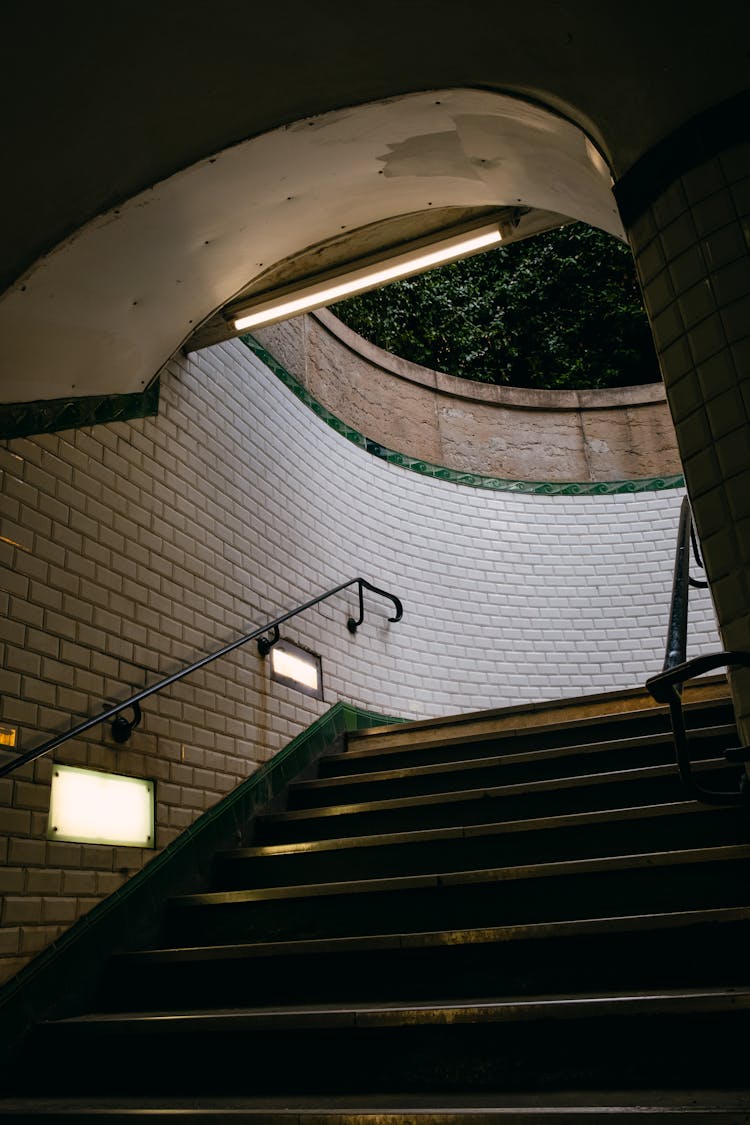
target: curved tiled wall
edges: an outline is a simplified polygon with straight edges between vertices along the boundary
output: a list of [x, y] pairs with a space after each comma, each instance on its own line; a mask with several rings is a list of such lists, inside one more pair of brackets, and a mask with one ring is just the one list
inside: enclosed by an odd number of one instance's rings
[[[196, 357], [195, 365], [207, 368], [234, 356], [247, 372], [263, 432], [262, 445], [248, 451], [258, 469], [257, 489], [267, 507], [276, 496], [284, 513], [282, 539], [263, 546], [271, 567], [281, 550], [287, 552], [291, 570], [307, 570], [312, 588], [324, 587], [342, 575], [362, 573], [400, 594], [407, 608], [401, 625], [382, 625], [354, 640], [312, 629], [306, 639], [325, 646], [329, 689], [333, 696], [415, 717], [640, 684], [661, 662], [680, 490], [592, 496], [519, 496], [485, 491], [412, 474], [352, 447], [273, 381], [256, 356], [236, 344]], [[692, 645], [695, 650], [716, 644], [710, 599], [704, 594], [692, 602]]]
[[[270, 681], [267, 665], [251, 645], [146, 702], [143, 724], [121, 749], [102, 727], [57, 752], [56, 760], [157, 779], [157, 847], [162, 847], [338, 698], [396, 716], [421, 717], [638, 685], [660, 666], [680, 490], [581, 496], [518, 495], [476, 488], [407, 471], [346, 440], [303, 402], [243, 343], [236, 341], [172, 363], [163, 377], [159, 416], [13, 440], [2, 444], [3, 516], [0, 543], [3, 656], [0, 722], [19, 726], [23, 750], [163, 675], [347, 578], [360, 574], [403, 598], [404, 621], [387, 624], [388, 606], [368, 596], [366, 623], [354, 638], [345, 627], [355, 599], [345, 595], [291, 622], [281, 634], [322, 654], [325, 694], [323, 703]], [[4, 896], [0, 928], [0, 977], [10, 975], [155, 853], [144, 850], [46, 840], [51, 761], [44, 759], [0, 783], [0, 852]], [[709, 597], [697, 591], [692, 602], [691, 651], [717, 646]]]

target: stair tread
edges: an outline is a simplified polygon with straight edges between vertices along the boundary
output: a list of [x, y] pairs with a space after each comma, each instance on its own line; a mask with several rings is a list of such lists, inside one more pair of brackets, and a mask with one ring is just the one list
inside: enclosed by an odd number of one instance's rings
[[[448, 716], [350, 732], [348, 736], [349, 746], [355, 748], [346, 752], [358, 754], [398, 752], [407, 749], [426, 749], [472, 741], [486, 741], [495, 738], [505, 740], [520, 736], [557, 734], [576, 728], [584, 728], [600, 724], [615, 725], [662, 717], [668, 730], [668, 711], [665, 706], [652, 704], [638, 709], [609, 712], [603, 711], [589, 715], [560, 719], [546, 723], [521, 723], [511, 726], [497, 726], [498, 719], [511, 717], [480, 712]], [[690, 714], [716, 707], [731, 707], [731, 698], [727, 696], [684, 703], [684, 710], [689, 723]], [[540, 711], [532, 705], [517, 708], [518, 715], [531, 712], [535, 717]], [[385, 742], [384, 747], [367, 746], [381, 740]], [[562, 705], [563, 699], [552, 702]]]
[[368, 952], [379, 950], [429, 948], [464, 945], [496, 944], [535, 940], [551, 940], [567, 937], [675, 929], [704, 925], [720, 925], [750, 921], [750, 906], [576, 919], [572, 920], [422, 932], [235, 944], [160, 948], [118, 954], [114, 959], [119, 964], [145, 964], [192, 961], [218, 961], [276, 956], [301, 956], [319, 953]]
[[[460, 801], [470, 801], [488, 798], [529, 794], [567, 788], [586, 787], [664, 777], [672, 775], [677, 779], [676, 766], [669, 764], [565, 777], [557, 777], [540, 781], [531, 781], [432, 794], [317, 807], [313, 809], [291, 810], [262, 817], [262, 822], [275, 824], [364, 812], [415, 807], [433, 804], [444, 804]], [[737, 769], [722, 758], [712, 758], [693, 762], [693, 770], [699, 772], [718, 768]]]
[[443, 1002], [390, 1001], [368, 1004], [334, 1003], [215, 1009], [202, 1011], [174, 1010], [163, 1012], [92, 1013], [51, 1021], [47, 1025], [62, 1029], [91, 1028], [101, 1031], [146, 1028], [150, 1030], [201, 1030], [243, 1028], [263, 1030], [290, 1027], [379, 1027], [407, 1025], [507, 1022], [549, 1019], [582, 1019], [621, 1014], [676, 1014], [733, 1010], [750, 1010], [750, 985], [728, 988], [694, 988], [540, 996], [531, 998], [522, 996]]
[[404, 1115], [421, 1117], [447, 1125], [457, 1125], [468, 1118], [493, 1116], [510, 1117], [526, 1121], [563, 1115], [571, 1122], [581, 1115], [594, 1117], [605, 1112], [608, 1118], [619, 1111], [630, 1116], [674, 1114], [704, 1116], [716, 1110], [726, 1113], [748, 1112], [750, 1090], [691, 1089], [681, 1090], [590, 1090], [536, 1091], [532, 1093], [494, 1092], [442, 1092], [438, 1095], [397, 1092], [361, 1093], [354, 1095], [285, 1095], [281, 1097], [244, 1096], [182, 1097], [112, 1097], [60, 1098], [38, 1097], [0, 1099], [0, 1115], [27, 1113], [32, 1115], [67, 1114], [72, 1118], [125, 1113], [153, 1118], [160, 1109], [173, 1118], [194, 1118], [205, 1112], [219, 1118], [243, 1120], [247, 1116], [267, 1117], [301, 1125], [320, 1125], [322, 1114], [335, 1115], [339, 1121], [377, 1125], [404, 1125]]
[[[455, 759], [445, 762], [364, 773], [346, 774], [295, 782], [291, 788], [303, 790], [323, 789], [350, 782], [354, 784], [384, 780], [393, 780], [410, 777], [426, 777], [454, 771], [498, 767], [526, 762], [530, 763], [572, 756], [651, 747], [670, 743], [674, 740], [671, 731], [643, 736], [576, 744], [576, 745], [465, 759]], [[724, 724], [688, 732], [690, 738], [715, 738], [734, 735], [735, 729], [734, 724]], [[324, 759], [326, 766], [345, 762], [353, 757], [355, 751], [346, 751], [339, 754], [328, 756]]]
[[465, 871], [450, 871], [441, 873], [251, 889], [200, 893], [175, 897], [169, 901], [175, 906], [224, 905], [286, 899], [444, 887], [483, 882], [489, 883], [590, 873], [612, 870], [750, 859], [750, 845], [727, 845], [716, 847], [708, 847], [506, 866]]
[[713, 812], [713, 808], [691, 800], [564, 814], [445, 828], [420, 829], [393, 833], [340, 837], [269, 845], [260, 845], [223, 851], [217, 854], [226, 859], [262, 858], [276, 856], [406, 844], [444, 840], [480, 837], [486, 835], [511, 834], [540, 830], [551, 830], [610, 822], [617, 820], [635, 820], [677, 815], [704, 815]]
[[[533, 732], [553, 733], [605, 723], [617, 726], [622, 722], [661, 718], [669, 724], [669, 712], [666, 705], [655, 702], [641, 690], [641, 699], [633, 705], [613, 710], [608, 704], [617, 693], [607, 692], [594, 696], [576, 696], [566, 700], [562, 697], [540, 703], [523, 703], [492, 711], [473, 711], [442, 715], [431, 719], [419, 719], [349, 732], [349, 741], [366, 743], [382, 739], [426, 735], [432, 731], [449, 732], [444, 741], [460, 742], [469, 740], [458, 736], [477, 729], [486, 733], [487, 737], [511, 738]], [[731, 694], [724, 688], [703, 699], [685, 699], [684, 706], [686, 716], [715, 708], [732, 708]], [[571, 708], [576, 712], [545, 723], [544, 716], [555, 711], [563, 711]], [[580, 714], [580, 704], [587, 704], [590, 714]]]

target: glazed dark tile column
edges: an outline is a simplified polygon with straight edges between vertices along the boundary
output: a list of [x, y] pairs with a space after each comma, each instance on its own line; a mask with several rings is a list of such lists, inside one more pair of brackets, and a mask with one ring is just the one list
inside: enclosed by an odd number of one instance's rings
[[[722, 638], [726, 648], [750, 650], [750, 150], [746, 108], [735, 104], [689, 125], [641, 161], [615, 188], [634, 254], [659, 358]], [[733, 675], [733, 692], [745, 739], [750, 741], [750, 672]], [[736, 143], [731, 143], [732, 121], [737, 122]]]

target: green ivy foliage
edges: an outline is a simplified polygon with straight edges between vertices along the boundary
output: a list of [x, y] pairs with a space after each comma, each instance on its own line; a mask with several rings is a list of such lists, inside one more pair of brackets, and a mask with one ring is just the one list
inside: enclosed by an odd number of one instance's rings
[[377, 345], [403, 358], [453, 375], [489, 383], [533, 388], [572, 389], [615, 387], [658, 381], [660, 374], [630, 252], [619, 240], [578, 222], [429, 272], [337, 304], [333, 310], [347, 325]]

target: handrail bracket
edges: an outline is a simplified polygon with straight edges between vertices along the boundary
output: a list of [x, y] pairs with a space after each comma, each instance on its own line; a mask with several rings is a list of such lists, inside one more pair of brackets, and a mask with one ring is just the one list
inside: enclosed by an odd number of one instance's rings
[[258, 638], [257, 643], [258, 652], [261, 657], [266, 657], [273, 647], [280, 639], [280, 634], [278, 625], [274, 625], [270, 636], [262, 636]]
[[400, 621], [403, 615], [403, 606], [399, 598], [373, 585], [363, 578], [357, 578], [359, 605], [359, 617], [355, 620], [352, 616], [347, 619], [347, 627], [350, 633], [355, 634], [358, 628], [364, 621], [364, 587], [369, 590], [392, 601], [396, 611], [394, 616], [388, 618], [389, 623]]
[[111, 731], [113, 739], [116, 743], [121, 744], [125, 743], [130, 737], [134, 729], [141, 723], [142, 717], [142, 712], [138, 701], [129, 705], [133, 713], [133, 719], [129, 721], [121, 712], [114, 718], [111, 724]]

